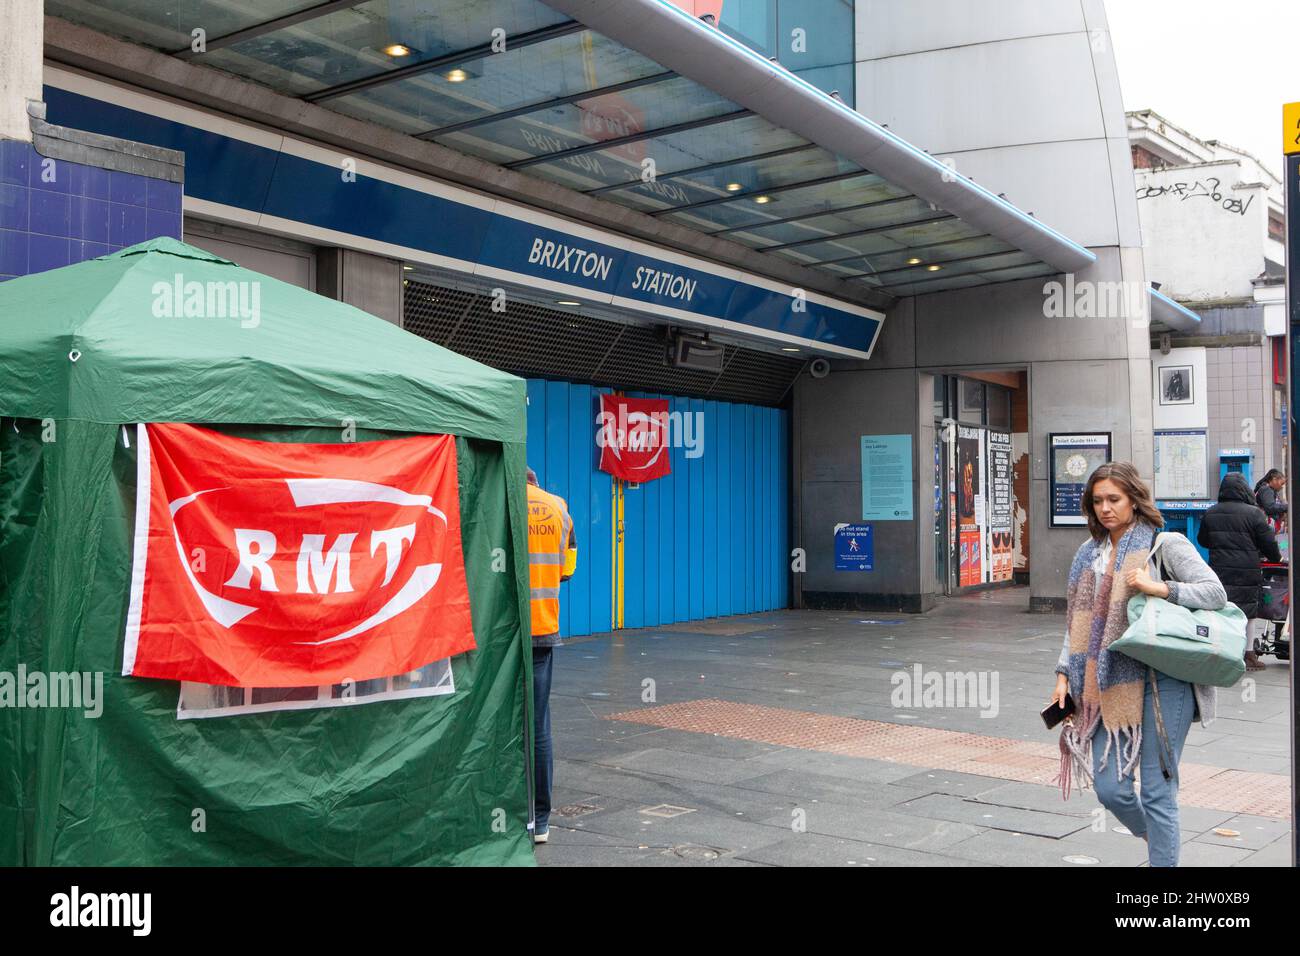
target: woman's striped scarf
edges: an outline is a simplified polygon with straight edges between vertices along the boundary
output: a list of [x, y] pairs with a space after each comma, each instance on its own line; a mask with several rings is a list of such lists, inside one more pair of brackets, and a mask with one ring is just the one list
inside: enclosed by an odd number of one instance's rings
[[1107, 730], [1107, 744], [1098, 768], [1103, 768], [1113, 747], [1117, 753], [1117, 778], [1131, 774], [1140, 756], [1144, 702], [1146, 666], [1120, 652], [1111, 653], [1108, 646], [1124, 634], [1128, 626], [1127, 602], [1135, 592], [1123, 582], [1129, 569], [1146, 568], [1156, 529], [1140, 519], [1119, 539], [1113, 572], [1109, 568], [1109, 548], [1092, 538], [1078, 550], [1070, 569], [1067, 594], [1067, 618], [1069, 638], [1069, 688], [1077, 711], [1063, 730], [1060, 742], [1061, 764], [1058, 782], [1068, 799], [1073, 768], [1075, 780], [1091, 780], [1091, 742], [1100, 720]]

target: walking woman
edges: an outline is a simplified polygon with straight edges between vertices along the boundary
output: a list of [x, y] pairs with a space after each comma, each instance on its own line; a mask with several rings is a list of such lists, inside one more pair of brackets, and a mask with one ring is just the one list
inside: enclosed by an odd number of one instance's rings
[[[1151, 548], [1164, 521], [1133, 464], [1112, 461], [1097, 468], [1089, 478], [1081, 505], [1091, 536], [1078, 550], [1070, 568], [1067, 593], [1067, 632], [1056, 670], [1058, 677], [1053, 699], [1062, 704], [1068, 691], [1077, 708], [1061, 734], [1061, 784], [1067, 798], [1071, 781], [1092, 780], [1100, 802], [1134, 835], [1147, 840], [1150, 866], [1177, 866], [1180, 846], [1177, 798], [1178, 761], [1193, 718], [1207, 725], [1215, 717], [1215, 687], [1187, 684], [1108, 648], [1128, 627], [1126, 605], [1138, 592], [1192, 608], [1220, 609], [1226, 605], [1225, 589], [1185, 536], [1169, 534], [1159, 549], [1165, 580], [1155, 580]], [[1134, 789], [1134, 771], [1140, 764], [1141, 796]]]

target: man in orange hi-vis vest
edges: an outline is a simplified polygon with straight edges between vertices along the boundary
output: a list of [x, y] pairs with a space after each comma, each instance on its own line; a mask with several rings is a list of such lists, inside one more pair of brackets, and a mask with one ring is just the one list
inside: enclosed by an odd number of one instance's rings
[[559, 642], [560, 584], [575, 572], [577, 551], [573, 523], [563, 499], [540, 489], [535, 471], [527, 470], [528, 537], [533, 653], [535, 804], [534, 842], [546, 843], [549, 836], [553, 766], [553, 757], [549, 710], [553, 649]]

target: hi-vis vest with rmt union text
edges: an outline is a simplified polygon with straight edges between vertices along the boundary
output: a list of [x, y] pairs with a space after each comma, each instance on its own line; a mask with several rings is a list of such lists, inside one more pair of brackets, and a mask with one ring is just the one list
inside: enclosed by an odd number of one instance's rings
[[573, 525], [564, 500], [530, 484], [527, 488], [529, 569], [531, 605], [531, 632], [533, 636], [551, 635], [559, 631], [560, 607], [559, 599], [561, 579], [573, 571], [566, 560]]

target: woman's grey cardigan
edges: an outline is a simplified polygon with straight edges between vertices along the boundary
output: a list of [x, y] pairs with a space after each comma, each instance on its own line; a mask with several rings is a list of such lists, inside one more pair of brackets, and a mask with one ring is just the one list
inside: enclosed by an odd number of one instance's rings
[[[1216, 575], [1201, 557], [1193, 544], [1183, 534], [1168, 531], [1158, 539], [1162, 542], [1156, 556], [1161, 558], [1165, 574], [1163, 579], [1171, 591], [1167, 599], [1172, 603], [1195, 609], [1222, 609], [1227, 603], [1226, 591]], [[1207, 726], [1216, 718], [1217, 688], [1210, 685], [1194, 685], [1194, 695], [1202, 726]], [[1068, 675], [1069, 639], [1067, 623], [1067, 630], [1055, 673]], [[1157, 580], [1161, 579], [1154, 556], [1148, 568], [1151, 576]]]

